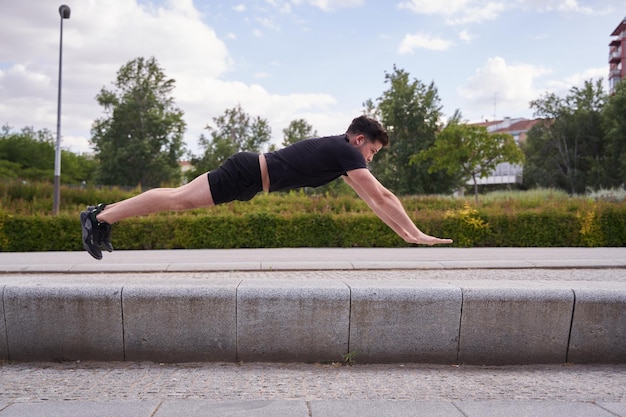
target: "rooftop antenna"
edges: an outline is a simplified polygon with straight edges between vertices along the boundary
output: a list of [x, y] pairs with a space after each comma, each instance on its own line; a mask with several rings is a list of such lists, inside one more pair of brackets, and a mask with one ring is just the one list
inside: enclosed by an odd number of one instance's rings
[[496, 118], [497, 101], [497, 93], [494, 93], [494, 110], [493, 119], [495, 122]]

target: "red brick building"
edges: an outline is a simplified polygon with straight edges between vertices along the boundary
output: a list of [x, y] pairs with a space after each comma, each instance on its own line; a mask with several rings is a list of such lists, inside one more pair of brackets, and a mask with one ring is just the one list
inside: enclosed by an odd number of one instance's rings
[[609, 45], [610, 49], [609, 56], [609, 87], [610, 93], [613, 93], [617, 84], [625, 77], [626, 61], [626, 16], [611, 34], [614, 38]]

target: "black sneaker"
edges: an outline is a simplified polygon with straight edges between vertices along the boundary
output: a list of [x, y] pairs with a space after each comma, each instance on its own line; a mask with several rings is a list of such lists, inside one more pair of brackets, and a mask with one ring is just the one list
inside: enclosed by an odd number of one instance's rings
[[102, 237], [101, 243], [100, 245], [101, 247], [109, 252], [113, 252], [114, 249], [110, 240], [111, 230], [111, 225], [105, 222], [99, 222], [98, 225], [98, 229], [99, 227]]
[[93, 209], [90, 210], [89, 206], [87, 210], [80, 213], [80, 217], [82, 234], [82, 241], [84, 249], [94, 258], [98, 260], [102, 260], [102, 252], [97, 242], [96, 233], [97, 235], [97, 229], [91, 219], [91, 213]]
[[99, 245], [103, 249], [107, 250], [108, 252], [112, 252], [114, 250], [110, 240], [111, 230], [111, 225], [105, 222], [98, 221], [96, 217], [98, 213], [104, 210], [105, 204], [100, 203], [95, 207], [89, 206], [88, 211], [90, 208], [90, 217], [92, 224], [96, 225], [97, 232], [95, 234], [95, 243]]

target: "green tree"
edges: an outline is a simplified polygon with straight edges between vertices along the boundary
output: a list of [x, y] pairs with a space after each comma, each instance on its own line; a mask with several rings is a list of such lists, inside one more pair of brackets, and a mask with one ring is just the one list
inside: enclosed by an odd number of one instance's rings
[[605, 105], [602, 110], [603, 125], [605, 129], [606, 139], [605, 137], [607, 160], [606, 168], [607, 172], [607, 186], [612, 187], [624, 186], [626, 182], [626, 82], [622, 82], [617, 87], [613, 95], [609, 96]]
[[565, 98], [561, 98], [553, 93], [549, 93], [529, 104], [535, 111], [535, 116], [544, 118], [544, 122], [537, 125], [530, 130], [524, 149], [526, 160], [524, 168], [524, 184], [529, 187], [536, 186], [562, 188], [571, 194], [584, 193], [588, 187], [595, 189], [604, 187], [611, 182], [606, 168], [608, 164], [606, 145], [601, 113], [606, 97], [602, 85], [602, 79], [596, 82], [586, 81], [582, 88], [574, 87]]
[[209, 139], [203, 133], [200, 137], [199, 144], [204, 150], [203, 156], [191, 158], [194, 169], [191, 174], [196, 176], [215, 168], [222, 164], [228, 157], [237, 152], [245, 151], [252, 152], [261, 152], [262, 147], [269, 142], [271, 135], [271, 128], [267, 120], [258, 116], [253, 118], [242, 109], [240, 104], [231, 109], [227, 109], [224, 114], [213, 119], [215, 127], [207, 125], [205, 129], [211, 134]]
[[285, 147], [304, 139], [316, 137], [318, 136], [317, 131], [306, 120], [301, 118], [302, 119], [297, 119], [290, 122], [289, 126], [282, 131], [284, 136], [281, 146]]
[[393, 73], [385, 73], [385, 83], [389, 84], [389, 89], [378, 98], [375, 106], [371, 99], [364, 103], [366, 113], [378, 118], [388, 131], [390, 139], [390, 146], [378, 155], [370, 165], [372, 171], [384, 185], [399, 195], [435, 193], [449, 192], [453, 187], [454, 180], [443, 171], [429, 172], [427, 163], [422, 161], [410, 163], [411, 157], [433, 145], [441, 116], [440, 100], [434, 82], [427, 86], [418, 80], [410, 78], [409, 73], [394, 66]]
[[175, 80], [167, 78], [155, 59], [136, 58], [125, 65], [118, 71], [113, 91], [103, 88], [96, 97], [99, 104], [104, 107], [106, 116], [95, 121], [92, 127], [92, 141], [97, 157], [100, 162], [99, 179], [104, 184], [134, 186], [139, 184], [146, 187], [157, 187], [164, 183], [175, 184], [180, 182], [180, 171], [178, 163], [184, 152], [183, 135], [186, 127], [181, 109], [176, 108], [171, 94], [175, 86]]
[[[0, 130], [0, 178], [18, 178], [36, 181], [53, 181], [54, 175], [55, 139], [52, 133], [46, 129], [37, 131], [29, 127], [23, 128], [20, 133], [12, 132], [10, 127], [4, 125]], [[62, 183], [78, 184], [84, 181], [91, 181], [96, 164], [92, 157], [80, 155], [61, 149], [61, 179]]]
[[449, 175], [459, 177], [458, 186], [462, 186], [469, 178], [473, 179], [475, 199], [478, 204], [478, 179], [489, 176], [498, 164], [506, 162], [520, 165], [523, 161], [523, 153], [515, 142], [512, 135], [500, 133], [490, 134], [485, 127], [460, 123], [460, 114], [456, 113], [446, 126], [438, 135], [433, 146], [414, 156], [414, 161], [433, 161], [428, 172], [434, 172], [438, 170], [445, 170]]

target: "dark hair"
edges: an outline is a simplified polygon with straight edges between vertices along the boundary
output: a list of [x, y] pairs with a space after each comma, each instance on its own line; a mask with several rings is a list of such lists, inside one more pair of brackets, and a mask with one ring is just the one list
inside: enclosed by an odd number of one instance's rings
[[351, 134], [364, 134], [370, 141], [379, 142], [384, 146], [388, 146], [389, 140], [387, 132], [377, 120], [364, 115], [354, 118], [348, 128], [346, 133]]

